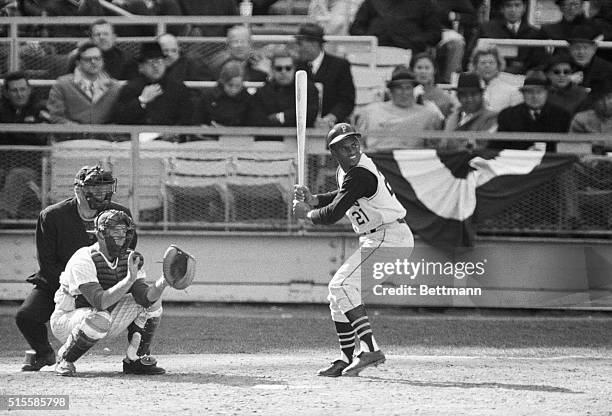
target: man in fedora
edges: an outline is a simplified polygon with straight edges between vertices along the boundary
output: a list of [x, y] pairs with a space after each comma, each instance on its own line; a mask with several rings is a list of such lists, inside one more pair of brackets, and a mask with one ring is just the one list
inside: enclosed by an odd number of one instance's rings
[[167, 125], [186, 125], [191, 124], [193, 107], [188, 90], [183, 83], [166, 76], [167, 63], [161, 48], [157, 42], [147, 42], [142, 44], [140, 53], [138, 57], [139, 67], [139, 75], [131, 80], [121, 88], [114, 119], [117, 124]]
[[324, 52], [323, 46], [325, 41], [323, 28], [316, 23], [307, 23], [301, 25], [296, 36], [301, 61], [298, 65], [298, 69], [306, 70], [313, 82], [322, 84], [323, 90], [321, 109], [321, 123], [324, 128], [331, 128], [337, 123], [347, 121], [355, 106], [355, 87], [350, 68], [350, 63], [345, 59]]
[[[497, 129], [497, 113], [491, 110], [487, 109], [484, 103], [484, 89], [483, 84], [476, 73], [462, 73], [459, 77], [457, 85], [454, 89], [461, 106], [448, 116], [445, 125], [445, 131], [482, 131], [495, 132]], [[444, 144], [446, 148], [456, 148], [463, 147], [462, 144], [469, 148], [476, 147], [480, 147], [478, 143], [466, 140], [464, 143], [457, 141], [450, 141]]]
[[587, 88], [596, 89], [604, 83], [606, 79], [612, 74], [612, 64], [595, 55], [598, 47], [596, 39], [600, 34], [590, 26], [579, 26], [574, 29], [571, 37], [567, 40], [569, 44], [569, 53], [577, 70], [582, 76], [582, 80], [581, 85]]
[[[514, 132], [550, 132], [563, 133], [568, 131], [571, 115], [564, 109], [547, 102], [548, 92], [548, 79], [542, 71], [531, 71], [527, 75], [520, 90], [525, 101], [518, 105], [504, 109], [498, 115], [499, 131]], [[489, 148], [500, 149], [528, 149], [535, 143], [527, 141], [489, 141]], [[547, 142], [546, 150], [550, 152], [556, 151], [556, 142]]]
[[427, 147], [428, 143], [423, 139], [418, 137], [418, 133], [427, 130], [441, 130], [443, 126], [443, 115], [436, 106], [428, 102], [421, 104], [417, 102], [414, 96], [414, 87], [417, 83], [415, 76], [408, 67], [401, 65], [395, 68], [387, 85], [391, 100], [386, 102], [377, 102], [367, 105], [357, 116], [358, 129], [366, 140], [367, 146], [369, 150], [382, 149], [411, 149]]

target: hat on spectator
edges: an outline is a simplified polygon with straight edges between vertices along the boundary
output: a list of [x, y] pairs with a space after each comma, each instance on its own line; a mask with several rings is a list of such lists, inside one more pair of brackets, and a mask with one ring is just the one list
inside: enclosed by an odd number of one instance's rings
[[387, 82], [387, 88], [392, 88], [392, 87], [408, 83], [414, 86], [417, 82], [413, 72], [409, 68], [404, 65], [400, 65], [393, 70], [390, 81]]
[[315, 23], [306, 23], [299, 26], [298, 32], [295, 36], [298, 40], [302, 39], [313, 40], [317, 41], [321, 43], [325, 42], [324, 35], [324, 29], [319, 25]]
[[548, 60], [544, 69], [545, 72], [552, 70], [556, 65], [564, 63], [570, 65], [574, 71], [574, 64], [572, 59], [570, 55], [566, 53], [559, 53], [551, 56]]
[[549, 84], [549, 80], [542, 71], [529, 71], [527, 74], [522, 87], [521, 86], [520, 91], [523, 91], [531, 89], [535, 87], [542, 87], [546, 88]]
[[599, 34], [591, 26], [583, 25], [577, 25], [572, 31], [570, 36], [567, 40], [570, 44], [577, 43], [587, 43], [596, 45], [596, 39]]
[[482, 82], [476, 73], [469, 72], [465, 72], [460, 74], [456, 86], [451, 89], [458, 91], [484, 91], [484, 88]]
[[140, 53], [138, 56], [138, 61], [142, 63], [150, 59], [165, 58], [165, 55], [164, 55], [160, 45], [156, 42], [146, 42], [141, 45]]

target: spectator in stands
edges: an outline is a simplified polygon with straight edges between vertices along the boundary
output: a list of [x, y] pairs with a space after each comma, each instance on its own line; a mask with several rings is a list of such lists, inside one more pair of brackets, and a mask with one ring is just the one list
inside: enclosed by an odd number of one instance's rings
[[[591, 20], [593, 27], [595, 27], [598, 33], [603, 35], [603, 41], [612, 41], [612, 1], [608, 0], [590, 0], [590, 10], [595, 10], [595, 12], [591, 14]], [[598, 56], [612, 63], [612, 49], [600, 49], [598, 52]]]
[[[130, 13], [143, 16], [177, 16], [183, 14], [177, 0], [113, 0], [113, 4], [120, 7]], [[157, 27], [150, 25], [122, 25], [117, 27], [116, 31], [120, 37], [156, 36], [157, 32]], [[186, 34], [187, 27], [184, 25], [171, 25], [167, 27], [168, 32], [177, 35]], [[98, 15], [107, 15], [109, 11], [104, 11]]]
[[457, 73], [461, 72], [463, 59], [466, 47], [466, 38], [464, 33], [470, 36], [473, 30], [478, 24], [476, 11], [471, 1], [467, 0], [438, 0], [434, 3], [437, 7], [438, 18], [442, 26], [442, 39], [437, 46], [436, 57], [437, 65], [440, 70], [439, 77], [439, 81], [445, 83], [450, 83], [452, 73]]
[[413, 90], [417, 83], [416, 79], [410, 70], [404, 66], [400, 66], [393, 71], [391, 79], [387, 84], [392, 101], [371, 103], [356, 115], [356, 129], [361, 132], [369, 149], [410, 148], [424, 148], [425, 142], [421, 139], [416, 138], [414, 134], [424, 130], [442, 130], [443, 118], [438, 110], [428, 106], [416, 103]]
[[584, 0], [556, 0], [555, 2], [561, 10], [562, 18], [559, 22], [546, 24], [542, 25], [542, 37], [546, 39], [564, 40], [570, 38], [575, 27], [589, 24], [589, 20], [584, 13]]
[[[612, 80], [608, 79], [598, 89], [591, 92], [593, 104], [593, 108], [585, 111], [578, 112], [574, 117], [571, 122], [569, 131], [576, 133], [612, 133]], [[600, 154], [612, 151], [612, 147], [603, 145], [602, 143], [593, 143], [593, 153]]]
[[[521, 89], [525, 102], [503, 110], [498, 114], [499, 131], [514, 132], [549, 132], [562, 133], [568, 131], [571, 115], [564, 109], [547, 102], [548, 92], [548, 80], [542, 71], [530, 71], [525, 78], [523, 87]], [[489, 141], [489, 148], [500, 149], [529, 149], [535, 142], [520, 141]], [[545, 149], [550, 152], [556, 151], [556, 142], [548, 141]]]
[[[39, 187], [41, 168], [42, 154], [38, 152], [25, 152], [14, 150], [1, 151], [0, 176], [0, 218], [31, 218], [35, 211], [41, 207]], [[27, 78], [23, 72], [12, 72], [5, 75], [0, 102], [0, 123], [40, 123], [46, 121], [48, 117], [45, 113], [43, 101], [38, 99], [32, 90]], [[0, 145], [47, 145], [47, 135], [27, 133], [2, 133], [0, 137]]]
[[[100, 16], [102, 8], [98, 0], [63, 1], [53, 0], [17, 0], [17, 6], [20, 15], [25, 16]], [[28, 27], [26, 35], [31, 36], [36, 36], [47, 37], [51, 36], [78, 37], [84, 35], [84, 29], [78, 25], [33, 25]]]
[[573, 60], [574, 66], [582, 80], [580, 85], [595, 90], [605, 83], [606, 79], [612, 74], [612, 64], [605, 60], [595, 55], [597, 51], [597, 44], [596, 39], [599, 34], [596, 29], [590, 26], [579, 26], [574, 29], [571, 38], [568, 39], [569, 44], [569, 52]]
[[250, 30], [242, 25], [232, 27], [228, 32], [227, 37], [227, 47], [212, 56], [207, 60], [207, 64], [210, 68], [214, 79], [218, 79], [222, 67], [228, 60], [236, 60], [243, 63], [245, 76], [245, 81], [260, 82], [265, 82], [268, 76], [267, 69], [268, 64], [265, 57], [260, 53], [253, 49]]
[[321, 83], [323, 87], [322, 96], [320, 125], [329, 130], [337, 123], [347, 121], [355, 106], [355, 90], [349, 62], [345, 59], [326, 53], [323, 47], [324, 41], [324, 29], [317, 24], [309, 23], [301, 25], [296, 36], [301, 62], [298, 68], [306, 70], [309, 75], [309, 79], [316, 83]]
[[[499, 19], [495, 19], [482, 23], [478, 30], [470, 50], [473, 50], [480, 38], [513, 39], [542, 39], [540, 31], [528, 23], [525, 17], [526, 7], [526, 0], [503, 0], [501, 9], [503, 17]], [[516, 58], [506, 58], [506, 71], [515, 74], [523, 74], [528, 70], [536, 67], [541, 64], [541, 58], [544, 52], [541, 48], [519, 47]]]
[[551, 57], [546, 68], [546, 73], [550, 83], [548, 97], [548, 101], [553, 104], [563, 108], [571, 114], [574, 114], [582, 102], [586, 99], [588, 92], [585, 87], [575, 84], [572, 80], [571, 76], [574, 71], [571, 57], [564, 53], [559, 53]]
[[410, 49], [413, 54], [425, 51], [430, 48], [435, 48], [441, 39], [441, 27], [437, 17], [436, 10], [431, 0], [365, 0], [361, 5], [349, 30], [350, 35], [368, 35], [377, 36], [379, 46], [389, 46]]
[[108, 76], [103, 67], [104, 63], [101, 49], [94, 42], [86, 42], [78, 47], [76, 58], [76, 67], [73, 74], [64, 75], [58, 78], [50, 91], [47, 106], [50, 116], [51, 122], [56, 123], [103, 124], [111, 122], [111, 115], [119, 96], [120, 84]]
[[504, 62], [497, 48], [493, 46], [475, 50], [473, 55], [471, 64], [473, 69], [485, 83], [485, 89], [484, 94], [486, 107], [495, 112], [498, 112], [505, 108], [518, 104], [523, 101], [517, 87], [506, 81], [502, 75], [504, 67]]
[[[272, 73], [270, 79], [254, 94], [254, 109], [249, 119], [249, 124], [257, 126], [296, 126], [295, 105], [295, 78], [296, 68], [293, 56], [283, 47], [273, 52], [271, 59], [272, 65]], [[313, 128], [318, 112], [319, 106], [319, 97], [317, 88], [312, 81], [308, 80], [307, 93], [307, 118], [306, 125]]]
[[119, 124], [169, 125], [190, 125], [192, 120], [193, 105], [187, 87], [182, 83], [167, 77], [165, 57], [158, 42], [147, 42], [142, 44], [140, 53], [138, 57], [140, 75], [127, 83], [121, 89], [114, 117], [115, 122]]
[[158, 36], [158, 42], [166, 59], [166, 76], [179, 82], [188, 81], [209, 80], [213, 79], [208, 68], [204, 65], [199, 65], [192, 59], [181, 54], [177, 38], [171, 34], [167, 33]]
[[[128, 54], [120, 49], [115, 45], [116, 37], [113, 26], [104, 19], [98, 19], [90, 27], [90, 40], [98, 46], [102, 52], [105, 70], [111, 78], [122, 80], [130, 79], [138, 74], [138, 69], [137, 62]], [[68, 72], [73, 73], [76, 63], [76, 51], [71, 58], [68, 68]]]
[[[203, 16], [229, 16], [238, 15], [238, 8], [235, 0], [178, 0], [184, 15]], [[212, 25], [209, 24], [193, 26], [189, 34], [191, 36], [206, 36], [225, 37], [229, 28], [227, 25]]]
[[344, 36], [349, 35], [349, 27], [354, 18], [357, 11], [364, 0], [310, 0], [308, 7], [308, 16], [318, 20], [325, 20], [324, 30], [327, 35], [335, 35]]
[[435, 84], [435, 78], [436, 70], [433, 58], [427, 53], [421, 53], [413, 56], [411, 60], [410, 67], [414, 75], [418, 85], [421, 86], [423, 92], [421, 96], [422, 100], [426, 100], [431, 102], [437, 106], [445, 118], [450, 114], [457, 103], [450, 95]]
[[218, 81], [218, 85], [213, 89], [205, 90], [201, 97], [194, 113], [195, 124], [203, 124], [217, 126], [246, 126], [249, 114], [253, 111], [253, 97], [248, 93], [243, 84], [244, 76], [243, 67], [241, 63], [237, 61], [228, 61], [223, 67]]
[[[16, 71], [7, 74], [4, 78], [4, 83], [2, 87], [2, 96], [0, 100], [0, 123], [39, 123], [48, 121], [48, 115], [45, 110], [45, 103], [34, 94], [25, 73], [20, 71]], [[34, 137], [29, 134], [15, 134], [4, 134], [0, 136], [0, 144], [13, 144], [32, 145], [45, 144], [46, 140]]]
[[[498, 126], [496, 113], [486, 108], [484, 104], [484, 86], [476, 73], [462, 73], [459, 77], [457, 85], [455, 89], [460, 105], [446, 120], [445, 127], [445, 131], [484, 131], [493, 132], [497, 131]], [[486, 142], [478, 140], [461, 139], [463, 140], [448, 140], [442, 146], [450, 149], [463, 148], [486, 147]]]

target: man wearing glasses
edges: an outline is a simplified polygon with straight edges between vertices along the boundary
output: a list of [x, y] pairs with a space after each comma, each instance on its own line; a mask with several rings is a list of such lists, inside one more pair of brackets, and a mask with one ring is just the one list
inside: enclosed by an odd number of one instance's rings
[[[270, 79], [257, 92], [254, 97], [254, 106], [255, 110], [250, 117], [250, 125], [276, 127], [287, 127], [296, 126], [295, 107], [295, 75], [296, 71], [294, 59], [284, 48], [276, 51], [272, 54], [271, 61], [272, 67]], [[306, 126], [313, 127], [317, 116], [319, 99], [318, 90], [312, 81], [308, 80], [307, 93], [307, 111]]]
[[50, 90], [47, 106], [52, 123], [104, 124], [111, 122], [111, 113], [118, 99], [120, 88], [120, 84], [104, 71], [104, 63], [101, 48], [92, 42], [87, 42], [78, 47], [76, 58], [76, 67], [73, 73], [59, 77], [57, 81]]
[[138, 58], [139, 64], [139, 75], [127, 83], [121, 90], [114, 118], [115, 122], [119, 124], [164, 125], [191, 125], [192, 113], [192, 105], [189, 92], [183, 83], [166, 76], [167, 62], [160, 46], [157, 42], [148, 42], [143, 44]]

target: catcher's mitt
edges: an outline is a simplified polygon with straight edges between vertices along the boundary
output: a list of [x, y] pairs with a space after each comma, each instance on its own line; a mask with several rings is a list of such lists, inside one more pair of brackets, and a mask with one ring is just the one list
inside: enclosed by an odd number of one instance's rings
[[170, 286], [178, 290], [186, 289], [193, 281], [195, 276], [195, 269], [196, 261], [194, 257], [179, 248], [175, 245], [170, 245], [164, 254], [162, 268], [163, 272], [163, 276]]

